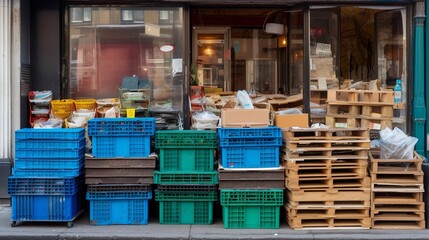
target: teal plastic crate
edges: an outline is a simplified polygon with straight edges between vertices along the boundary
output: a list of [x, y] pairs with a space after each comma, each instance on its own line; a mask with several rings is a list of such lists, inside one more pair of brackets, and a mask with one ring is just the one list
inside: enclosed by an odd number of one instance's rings
[[217, 135], [216, 131], [208, 130], [160, 130], [155, 132], [155, 147], [158, 148], [217, 148]]
[[173, 191], [162, 191], [156, 190], [155, 193], [155, 200], [158, 201], [217, 201], [217, 191], [196, 191], [198, 190], [192, 191], [183, 191], [179, 192]]
[[247, 229], [278, 229], [280, 224], [280, 206], [223, 206], [222, 209], [224, 228]]
[[159, 218], [160, 224], [200, 224], [200, 225], [213, 223], [213, 201], [159, 201]]
[[159, 151], [159, 155], [160, 171], [181, 171], [188, 172], [192, 171], [201, 172], [210, 172], [214, 170], [214, 149], [208, 148], [161, 148]]
[[154, 171], [154, 184], [171, 184], [175, 185], [182, 184], [186, 185], [187, 184], [209, 184], [213, 185], [218, 183], [218, 171], [208, 172], [179, 172], [181, 173], [175, 172], [164, 172]]
[[221, 201], [220, 202], [222, 206], [244, 206], [242, 205], [249, 206], [282, 206], [284, 201], [283, 200], [283, 189], [260, 189], [262, 190], [256, 189], [230, 189], [226, 190], [222, 189], [220, 192], [220, 197]]

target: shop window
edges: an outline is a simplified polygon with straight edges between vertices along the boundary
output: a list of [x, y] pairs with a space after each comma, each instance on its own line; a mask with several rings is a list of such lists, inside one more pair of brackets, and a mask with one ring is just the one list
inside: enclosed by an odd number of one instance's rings
[[127, 23], [144, 23], [144, 10], [122, 10], [121, 13], [121, 18], [122, 22]]
[[92, 8], [88, 7], [74, 7], [70, 8], [70, 21], [73, 23], [87, 23], [92, 21]]
[[[150, 104], [152, 105], [168, 103], [181, 109], [182, 105], [184, 76], [183, 72], [184, 56], [184, 36], [182, 8], [174, 8], [130, 8], [103, 6], [91, 8], [92, 12], [92, 21], [90, 25], [84, 22], [84, 7], [71, 6], [70, 23], [68, 36], [69, 48], [69, 85], [71, 98], [119, 98], [119, 89], [124, 78], [133, 76], [150, 83], [151, 93]], [[169, 13], [169, 17], [173, 21], [160, 21], [164, 11]], [[82, 21], [78, 23], [79, 15], [82, 14]]]

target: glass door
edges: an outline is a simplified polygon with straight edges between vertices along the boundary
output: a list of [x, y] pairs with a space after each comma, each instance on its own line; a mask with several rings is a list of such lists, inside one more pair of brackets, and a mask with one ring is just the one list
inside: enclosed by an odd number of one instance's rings
[[393, 127], [398, 127], [405, 131], [406, 131], [406, 91], [407, 87], [406, 54], [406, 26], [405, 22], [406, 16], [405, 8], [401, 9], [381, 12], [377, 14], [375, 18], [376, 24], [376, 41], [378, 65], [378, 76], [381, 82], [382, 87], [389, 89], [393, 89], [398, 81], [400, 82], [402, 88], [400, 101], [398, 101], [394, 106], [394, 115], [392, 121]]
[[229, 75], [229, 67], [228, 28], [201, 28], [195, 27], [193, 33], [193, 56], [192, 65], [197, 67], [197, 72], [199, 84], [206, 87], [212, 87], [221, 88], [225, 91], [230, 90]]

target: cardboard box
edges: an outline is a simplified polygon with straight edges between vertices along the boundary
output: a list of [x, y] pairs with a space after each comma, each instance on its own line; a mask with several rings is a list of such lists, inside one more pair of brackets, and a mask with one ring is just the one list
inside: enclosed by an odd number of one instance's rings
[[269, 125], [269, 109], [240, 109], [222, 108], [221, 111], [221, 117], [222, 127], [239, 127], [237, 128], [246, 127], [265, 127]]
[[275, 125], [281, 128], [296, 127], [302, 127], [307, 128], [309, 127], [308, 118], [308, 114], [287, 114], [283, 115], [275, 115], [274, 121], [274, 125]]

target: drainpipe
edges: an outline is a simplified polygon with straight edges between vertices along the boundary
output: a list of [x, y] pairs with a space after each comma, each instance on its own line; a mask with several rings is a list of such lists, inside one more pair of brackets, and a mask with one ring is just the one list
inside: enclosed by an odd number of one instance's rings
[[424, 97], [425, 91], [424, 52], [424, 32], [425, 10], [425, 2], [416, 2], [415, 8], [414, 25], [414, 36], [413, 57], [414, 55], [413, 64], [413, 83], [414, 89], [413, 94], [414, 94], [412, 103], [413, 103], [412, 113], [413, 119], [413, 136], [417, 137], [418, 141], [415, 148], [418, 153], [424, 156], [426, 152], [425, 149], [425, 135], [426, 133], [425, 128], [426, 116], [425, 95]]

